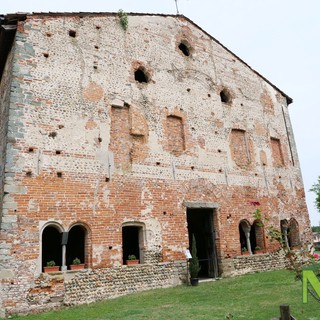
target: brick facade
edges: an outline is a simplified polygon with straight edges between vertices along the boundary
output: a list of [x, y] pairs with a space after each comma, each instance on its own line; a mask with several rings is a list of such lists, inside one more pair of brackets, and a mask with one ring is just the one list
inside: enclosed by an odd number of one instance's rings
[[[271, 242], [252, 214], [255, 208], [250, 203], [259, 201], [262, 212], [271, 218], [268, 223], [281, 228], [281, 221], [288, 221], [288, 241], [290, 245], [311, 244], [311, 234], [298, 158], [288, 112], [291, 99], [191, 21], [182, 16], [129, 14], [127, 31], [123, 30], [116, 14], [35, 14], [27, 16], [18, 16], [18, 23], [8, 15], [3, 22], [18, 26], [1, 80], [0, 181], [1, 218], [0, 277], [1, 284], [0, 315], [52, 308], [64, 303], [76, 305], [77, 301], [69, 291], [88, 290], [75, 282], [71, 285], [67, 280], [70, 271], [62, 272], [54, 282], [53, 299], [39, 289], [39, 283], [48, 277], [42, 273], [47, 260], [55, 260], [65, 271], [77, 256], [88, 269], [75, 277], [87, 282], [99, 276], [119, 275], [121, 288], [103, 285], [101, 296], [92, 289], [89, 296], [92, 301], [130, 291], [131, 278], [125, 263], [128, 254], [135, 254], [141, 262], [134, 272], [143, 280], [142, 288], [175, 285], [183, 280], [182, 262], [192, 234], [196, 236], [199, 255], [203, 258], [202, 277], [212, 277], [273, 268], [277, 245]], [[241, 248], [247, 245], [246, 231], [241, 226], [248, 228], [250, 245], [262, 247], [266, 255], [241, 258]]]

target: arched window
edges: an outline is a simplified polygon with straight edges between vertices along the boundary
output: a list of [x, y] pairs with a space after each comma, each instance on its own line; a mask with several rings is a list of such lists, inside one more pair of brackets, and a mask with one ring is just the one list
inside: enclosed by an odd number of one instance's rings
[[300, 247], [299, 227], [298, 223], [294, 218], [291, 218], [288, 224], [288, 242], [289, 246], [291, 249]]
[[288, 221], [285, 219], [284, 219], [280, 221], [280, 225], [282, 237], [283, 245], [287, 247], [289, 247], [288, 236]]
[[249, 254], [252, 254], [251, 244], [250, 237], [251, 226], [249, 222], [246, 220], [241, 220], [239, 224], [239, 231], [241, 250], [243, 252], [249, 252]]
[[41, 267], [47, 266], [47, 262], [52, 261], [54, 261], [56, 266], [62, 266], [62, 251], [61, 240], [62, 228], [59, 226], [55, 224], [50, 224], [43, 229], [42, 235], [42, 239], [41, 243], [42, 247], [42, 260]]
[[127, 223], [122, 226], [122, 235], [123, 257], [123, 264], [126, 264], [128, 257], [134, 255], [142, 264], [144, 260], [144, 241], [145, 243], [144, 235], [144, 231], [145, 227], [143, 223], [135, 222]]
[[66, 257], [66, 265], [71, 266], [69, 265], [73, 264], [73, 260], [76, 258], [80, 259], [81, 263], [83, 263], [87, 264], [86, 253], [87, 232], [86, 228], [82, 225], [73, 225], [68, 234], [67, 248]]

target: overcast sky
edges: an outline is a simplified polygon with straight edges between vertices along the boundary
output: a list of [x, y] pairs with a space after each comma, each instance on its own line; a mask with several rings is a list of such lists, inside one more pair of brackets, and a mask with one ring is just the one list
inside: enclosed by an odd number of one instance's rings
[[[178, 0], [179, 12], [192, 20], [288, 95], [293, 98], [294, 103], [289, 106], [289, 110], [296, 140], [305, 187], [308, 207], [312, 225], [319, 225], [320, 217], [314, 206], [315, 195], [308, 191], [320, 174], [320, 68], [320, 0], [192, 0]], [[36, 0], [15, 0], [13, 1], [2, 1], [0, 8], [1, 14], [20, 12], [117, 12], [120, 8], [127, 12], [165, 13], [176, 14], [176, 5], [175, 0], [94, 0], [87, 1], [79, 0], [56, 0], [52, 1]]]

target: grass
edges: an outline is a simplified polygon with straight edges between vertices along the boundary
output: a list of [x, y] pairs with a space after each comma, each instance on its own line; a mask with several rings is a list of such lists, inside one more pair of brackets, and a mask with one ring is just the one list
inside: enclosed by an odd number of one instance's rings
[[[211, 319], [215, 320], [230, 319], [236, 320], [240, 319], [247, 320], [269, 320], [280, 315], [279, 308], [280, 304], [289, 304], [292, 315], [298, 320], [320, 320], [320, 304], [310, 297], [307, 304], [302, 304], [302, 282], [294, 280], [294, 274], [285, 270], [251, 274], [232, 278], [228, 278], [213, 282], [200, 283], [198, 287], [182, 286], [166, 289], [157, 289], [83, 306], [63, 309], [59, 311], [53, 311], [41, 314], [22, 317], [16, 317], [23, 320], [47, 320], [52, 319], [63, 320], [84, 319], [88, 320], [117, 319], [128, 319], [132, 320], [143, 319], [161, 320], [166, 319]], [[227, 314], [232, 315], [228, 319]]]

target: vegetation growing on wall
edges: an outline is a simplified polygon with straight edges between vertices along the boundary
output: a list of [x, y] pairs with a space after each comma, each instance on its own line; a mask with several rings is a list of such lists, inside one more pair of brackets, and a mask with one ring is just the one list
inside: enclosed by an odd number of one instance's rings
[[120, 23], [123, 29], [126, 30], [127, 30], [128, 26], [128, 17], [126, 12], [124, 12], [121, 8], [118, 12], [118, 16], [120, 19]]

